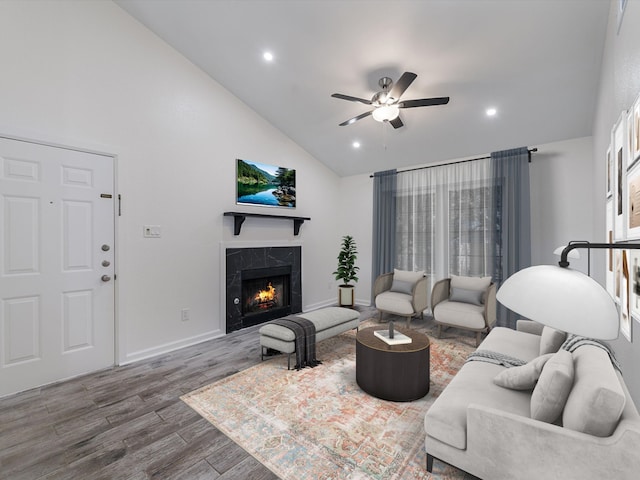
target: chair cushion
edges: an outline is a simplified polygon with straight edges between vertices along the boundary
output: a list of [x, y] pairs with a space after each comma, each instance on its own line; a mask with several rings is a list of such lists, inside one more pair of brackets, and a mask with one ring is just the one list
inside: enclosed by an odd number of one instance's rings
[[548, 326], [544, 326], [542, 331], [540, 345], [540, 355], [557, 352], [566, 339], [566, 333]]
[[578, 347], [573, 354], [575, 369], [575, 381], [566, 403], [563, 414], [563, 426], [569, 429], [601, 437], [606, 437], [612, 434], [617, 425], [625, 405], [626, 399], [622, 386], [606, 352], [598, 347], [590, 345]]
[[387, 291], [380, 294], [375, 297], [375, 305], [378, 310], [394, 313], [401, 315], [409, 315], [413, 314], [412, 296], [407, 294], [390, 291]]
[[531, 418], [549, 423], [553, 423], [560, 417], [572, 387], [574, 376], [574, 371], [573, 358], [571, 353], [565, 350], [558, 350], [545, 364], [531, 396]]
[[394, 272], [392, 284], [390, 291], [412, 295], [414, 285], [419, 280], [424, 277], [424, 271], [419, 271], [417, 272], [394, 269]]
[[435, 320], [439, 323], [459, 327], [481, 330], [486, 327], [484, 316], [484, 307], [467, 303], [463, 303], [453, 302], [448, 299], [436, 305], [433, 313]]
[[537, 357], [524, 365], [516, 367], [508, 368], [504, 370], [494, 377], [493, 382], [497, 385], [507, 388], [517, 390], [530, 390], [534, 388], [545, 364], [554, 355], [550, 353]]
[[449, 300], [453, 302], [467, 303], [475, 305], [482, 305], [482, 298], [485, 291], [479, 290], [472, 290], [454, 287], [452, 287], [450, 295]]
[[491, 277], [470, 277], [451, 275], [451, 279], [450, 288], [461, 288], [469, 290], [479, 290], [483, 292], [487, 290], [491, 283]]

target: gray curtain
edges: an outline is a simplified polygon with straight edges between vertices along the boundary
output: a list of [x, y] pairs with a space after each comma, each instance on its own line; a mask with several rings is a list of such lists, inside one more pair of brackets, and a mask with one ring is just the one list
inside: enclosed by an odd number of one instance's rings
[[[497, 252], [496, 257], [501, 260], [497, 263], [494, 275], [494, 280], [499, 288], [501, 282], [516, 272], [531, 265], [530, 197], [529, 174], [529, 164], [530, 154], [527, 147], [523, 147], [491, 153], [491, 166], [492, 174], [495, 184], [499, 186], [501, 194], [497, 196], [494, 202], [496, 215], [495, 219], [496, 241], [494, 245]], [[499, 304], [497, 325], [514, 328], [518, 315]]]
[[395, 261], [396, 207], [397, 171], [393, 169], [374, 173], [373, 200], [373, 239], [372, 252], [373, 256], [372, 263], [372, 289], [375, 280], [380, 274], [389, 272], [393, 270]]

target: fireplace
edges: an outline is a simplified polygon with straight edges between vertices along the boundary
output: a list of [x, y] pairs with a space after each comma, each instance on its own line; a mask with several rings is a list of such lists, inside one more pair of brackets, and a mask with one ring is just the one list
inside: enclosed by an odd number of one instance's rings
[[301, 247], [258, 247], [256, 248], [226, 248], [226, 329], [227, 333], [302, 311], [301, 277]]
[[246, 324], [255, 325], [267, 320], [291, 314], [290, 301], [290, 288], [291, 266], [286, 266], [244, 270], [241, 273], [241, 297], [242, 315], [246, 320]]

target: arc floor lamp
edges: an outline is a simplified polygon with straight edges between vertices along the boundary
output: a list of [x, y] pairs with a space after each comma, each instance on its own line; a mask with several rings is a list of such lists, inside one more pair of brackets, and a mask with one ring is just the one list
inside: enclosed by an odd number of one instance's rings
[[563, 250], [558, 266], [548, 265], [532, 266], [519, 271], [508, 278], [497, 292], [497, 300], [511, 310], [527, 318], [560, 330], [596, 339], [611, 340], [618, 338], [619, 328], [619, 315], [617, 307], [611, 295], [596, 281], [581, 272], [569, 268], [568, 256], [571, 251], [578, 248], [615, 250], [640, 249], [640, 243], [593, 243], [585, 241], [570, 242]]

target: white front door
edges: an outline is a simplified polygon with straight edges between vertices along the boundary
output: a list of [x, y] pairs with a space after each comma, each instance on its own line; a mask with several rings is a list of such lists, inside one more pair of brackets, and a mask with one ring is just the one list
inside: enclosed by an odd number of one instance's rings
[[48, 146], [0, 137], [0, 288], [0, 396], [9, 394], [113, 365], [114, 361], [114, 175], [113, 157]]

